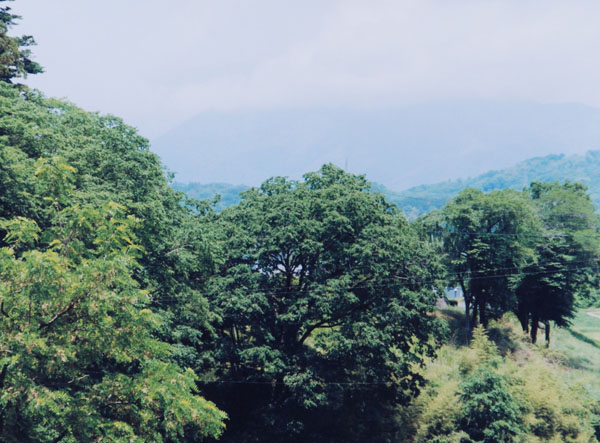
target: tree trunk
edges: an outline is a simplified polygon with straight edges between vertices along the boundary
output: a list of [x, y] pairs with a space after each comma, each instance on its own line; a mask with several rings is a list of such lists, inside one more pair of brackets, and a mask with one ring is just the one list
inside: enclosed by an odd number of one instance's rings
[[465, 332], [467, 339], [467, 341], [471, 331], [470, 314], [470, 301], [469, 299], [465, 297], [464, 299], [465, 305]]
[[523, 330], [526, 334], [529, 334], [529, 314], [524, 306], [519, 306], [518, 311], [518, 317]]
[[550, 320], [548, 320], [545, 324], [545, 331], [546, 347], [548, 348], [550, 344]]
[[536, 343], [537, 339], [537, 335], [538, 329], [539, 318], [537, 314], [532, 314], [531, 338], [532, 343]]
[[486, 299], [485, 295], [480, 297], [479, 307], [479, 311], [480, 321], [483, 326], [483, 327], [487, 329], [489, 320], [486, 314], [485, 306], [486, 304]]
[[459, 282], [463, 293], [463, 297], [465, 305], [465, 332], [467, 340], [468, 340], [471, 329], [470, 316], [469, 318], [471, 302], [471, 298], [469, 294], [467, 294], [466, 289], [464, 282], [461, 277], [460, 282]]
[[469, 332], [470, 334], [477, 325], [478, 319], [477, 315], [478, 313], [478, 304], [476, 300], [474, 300], [473, 303], [471, 322], [471, 328]]

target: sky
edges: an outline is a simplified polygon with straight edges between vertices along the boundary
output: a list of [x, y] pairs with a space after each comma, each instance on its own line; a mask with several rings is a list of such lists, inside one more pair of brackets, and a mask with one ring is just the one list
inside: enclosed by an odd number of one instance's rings
[[118, 115], [151, 140], [204, 110], [272, 109], [322, 105], [364, 107], [392, 106], [446, 99], [494, 99], [527, 100], [545, 103], [575, 102], [600, 107], [600, 25], [600, 1], [468, 0], [296, 0], [168, 0], [17, 0], [9, 6], [24, 18], [10, 33], [33, 35], [39, 45], [33, 49], [37, 61], [45, 67], [46, 73], [28, 78], [27, 83], [51, 96], [67, 98], [85, 109]]

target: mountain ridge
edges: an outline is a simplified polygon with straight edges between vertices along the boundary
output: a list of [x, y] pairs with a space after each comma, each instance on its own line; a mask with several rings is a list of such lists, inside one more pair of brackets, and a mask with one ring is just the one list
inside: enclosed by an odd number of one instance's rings
[[[395, 191], [379, 183], [372, 182], [372, 190], [384, 194], [388, 201], [396, 204], [410, 218], [414, 218], [432, 210], [441, 208], [445, 203], [463, 189], [473, 186], [486, 192], [507, 188], [520, 190], [533, 181], [565, 181], [580, 182], [587, 186], [592, 200], [597, 208], [600, 207], [600, 151], [589, 151], [582, 155], [553, 154], [535, 157], [519, 162], [511, 167], [497, 170], [491, 170], [477, 176], [412, 187], [403, 191]], [[173, 188], [188, 193], [191, 197], [201, 199], [211, 199], [217, 194], [221, 195], [221, 200], [215, 209], [220, 210], [240, 201], [239, 193], [250, 187], [245, 185], [233, 185], [225, 183], [215, 183], [207, 184], [174, 182]]]
[[204, 112], [152, 141], [151, 151], [158, 153], [179, 182], [226, 183], [243, 183], [255, 187], [269, 177], [278, 175], [298, 179], [307, 171], [318, 170], [324, 163], [333, 163], [353, 173], [365, 173], [369, 179], [393, 189], [405, 189], [425, 183], [434, 183], [466, 176], [476, 176], [492, 169], [507, 168], [524, 159], [554, 153], [574, 154], [600, 148], [600, 109], [578, 104], [543, 104], [528, 102], [471, 100], [450, 100], [398, 107], [376, 108], [337, 108], [319, 107], [272, 109], [255, 109]]

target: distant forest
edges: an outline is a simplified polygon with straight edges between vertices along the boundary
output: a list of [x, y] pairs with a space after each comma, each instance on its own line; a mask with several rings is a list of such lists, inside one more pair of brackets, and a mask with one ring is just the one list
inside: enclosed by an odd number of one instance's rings
[[[413, 219], [432, 210], [441, 208], [462, 190], [471, 187], [487, 192], [494, 190], [507, 189], [521, 190], [533, 181], [542, 181], [546, 182], [561, 181], [579, 182], [587, 186], [592, 200], [596, 208], [600, 206], [600, 151], [590, 151], [583, 155], [566, 156], [562, 154], [531, 158], [506, 169], [494, 170], [472, 178], [461, 179], [414, 187], [407, 190], [397, 192], [386, 188], [383, 184], [372, 183], [372, 190], [383, 194], [387, 200], [396, 204], [406, 214], [409, 219]], [[217, 195], [221, 196], [214, 208], [219, 211], [240, 202], [240, 192], [247, 190], [248, 186], [223, 183], [213, 183], [209, 184], [176, 182], [172, 184], [176, 190], [184, 192], [194, 199], [212, 199]]]

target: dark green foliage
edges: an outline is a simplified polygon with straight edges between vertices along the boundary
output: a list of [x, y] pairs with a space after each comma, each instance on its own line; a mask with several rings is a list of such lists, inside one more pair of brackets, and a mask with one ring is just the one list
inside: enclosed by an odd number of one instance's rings
[[439, 249], [445, 258], [449, 283], [461, 285], [464, 293], [466, 320], [466, 329], [471, 330], [479, 321], [486, 327], [489, 318], [499, 318], [504, 312], [513, 311], [519, 316], [524, 330], [529, 331], [530, 324], [532, 341], [536, 341], [539, 322], [545, 323], [546, 341], [550, 340], [550, 321], [559, 326], [567, 326], [580, 300], [591, 300], [598, 282], [596, 276], [600, 245], [599, 224], [585, 186], [577, 183], [543, 183], [533, 182], [527, 192], [507, 190], [487, 193], [474, 189], [463, 190], [440, 211], [434, 211], [418, 221], [424, 231], [440, 241]]
[[[8, 31], [20, 17], [11, 13], [11, 8], [4, 6], [0, 8], [0, 81], [11, 83], [14, 78], [25, 77], [29, 74], [35, 74], [43, 72], [42, 67], [37, 63], [31, 59], [31, 53], [28, 47], [35, 45], [34, 37], [25, 35], [18, 37], [12, 37], [7, 35]], [[13, 0], [0, 0], [0, 2], [11, 1]]]
[[447, 268], [449, 282], [462, 286], [465, 303], [466, 327], [469, 331], [480, 321], [485, 327], [490, 318], [498, 318], [504, 313], [511, 310], [516, 304], [515, 286], [519, 281], [521, 269], [535, 260], [534, 248], [539, 222], [532, 206], [524, 193], [510, 190], [496, 191], [487, 194], [475, 189], [466, 189], [444, 207], [442, 211], [431, 213], [421, 221], [425, 230], [441, 240], [441, 251], [444, 255]]
[[467, 377], [460, 385], [462, 408], [462, 416], [460, 422], [460, 426], [474, 441], [490, 443], [499, 442], [509, 442], [520, 441], [520, 435], [525, 430], [522, 421], [523, 407], [511, 393], [510, 385], [512, 381], [507, 376], [496, 373], [491, 366], [484, 365]]
[[600, 236], [598, 232], [599, 223], [586, 187], [577, 183], [543, 183], [535, 182], [530, 185], [529, 192], [544, 226], [536, 243], [537, 260], [524, 268], [524, 276], [516, 290], [519, 301], [516, 312], [521, 320], [524, 330], [528, 331], [530, 323], [532, 341], [536, 341], [539, 321], [546, 324], [546, 340], [550, 339], [550, 320], [558, 326], [568, 326], [577, 308], [577, 300], [585, 301], [594, 295], [594, 286], [597, 286], [598, 260], [600, 253]]
[[436, 323], [429, 314], [435, 303], [432, 286], [439, 270], [428, 244], [420, 240], [409, 224], [380, 195], [367, 192], [368, 184], [363, 177], [350, 175], [329, 164], [316, 173], [307, 174], [302, 182], [276, 178], [265, 182], [260, 188], [246, 191], [240, 204], [222, 211], [207, 227], [217, 247], [218, 270], [208, 289], [209, 306], [218, 318], [215, 327], [219, 333], [211, 350], [217, 364], [215, 368], [216, 383], [207, 385], [207, 391], [232, 418], [223, 439], [231, 441], [394, 441], [395, 430], [393, 405], [406, 402], [420, 386], [420, 376], [412, 371], [435, 349], [429, 340], [436, 329]]

